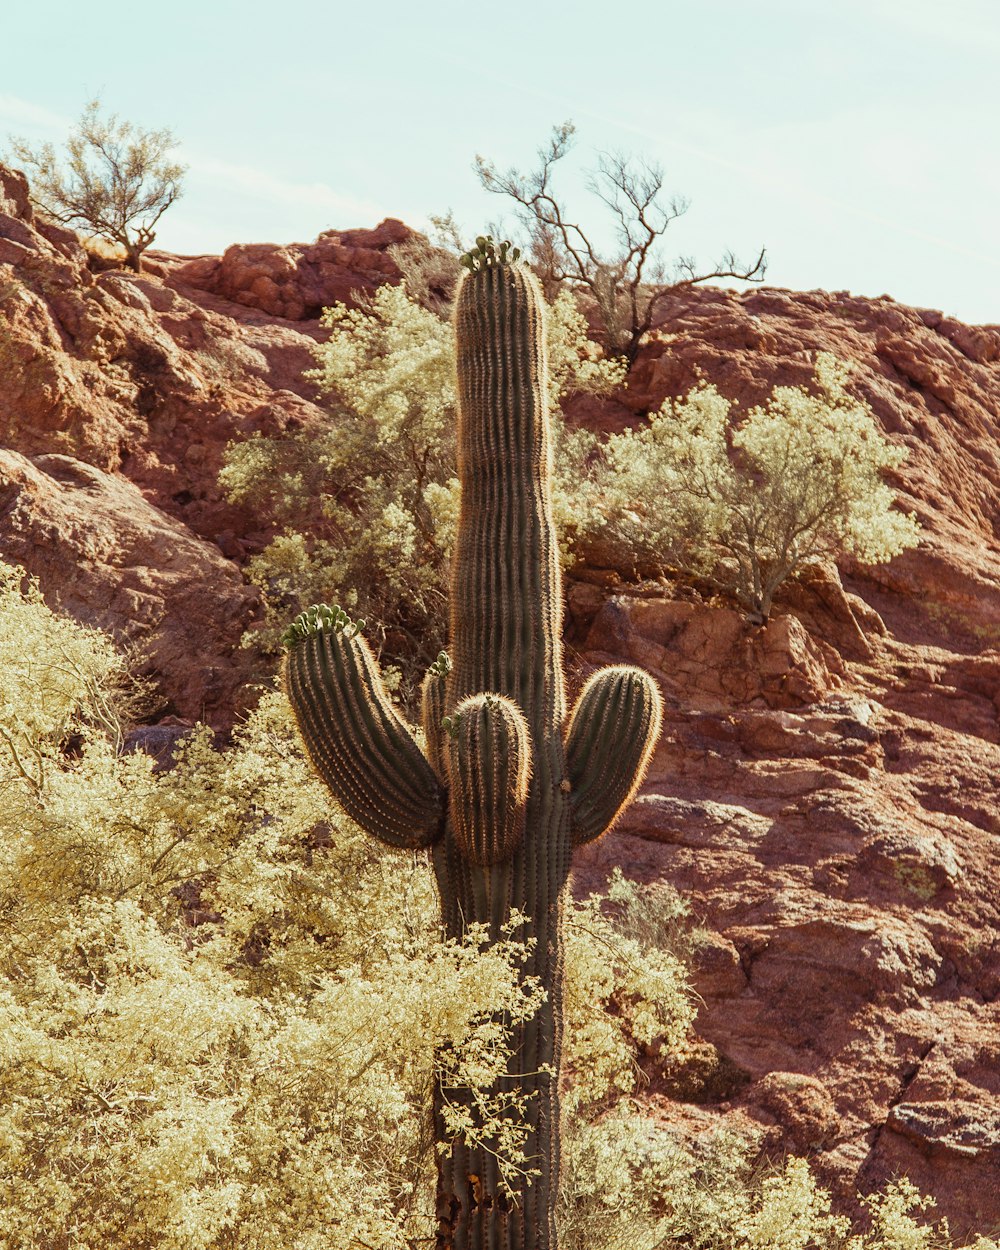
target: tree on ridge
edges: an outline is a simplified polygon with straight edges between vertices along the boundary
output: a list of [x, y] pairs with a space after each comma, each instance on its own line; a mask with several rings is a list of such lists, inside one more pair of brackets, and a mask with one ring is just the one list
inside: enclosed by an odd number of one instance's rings
[[83, 227], [125, 248], [128, 266], [141, 273], [141, 255], [155, 239], [155, 227], [162, 215], [180, 195], [185, 167], [168, 158], [177, 141], [168, 129], [141, 130], [114, 114], [102, 118], [100, 99], [91, 99], [65, 144], [65, 165], [51, 142], [34, 148], [22, 139], [11, 136], [11, 152], [28, 173], [33, 203], [50, 218], [65, 225]]
[[598, 304], [609, 354], [624, 356], [631, 368], [643, 337], [650, 329], [657, 306], [669, 292], [722, 277], [760, 283], [766, 272], [766, 255], [763, 246], [753, 263], [744, 263], [729, 249], [711, 269], [700, 269], [693, 257], [679, 256], [671, 270], [654, 255], [657, 241], [690, 205], [683, 197], [673, 196], [665, 207], [656, 200], [663, 188], [664, 174], [660, 166], [643, 163], [637, 170], [625, 155], [601, 153], [597, 170], [589, 175], [588, 188], [612, 210], [618, 220], [619, 253], [609, 259], [599, 254], [581, 226], [570, 220], [551, 187], [552, 167], [567, 154], [576, 129], [571, 120], [554, 127], [548, 148], [538, 150], [540, 166], [526, 176], [512, 168], [503, 173], [481, 155], [476, 155], [476, 170], [484, 189], [511, 197], [519, 207], [519, 217], [528, 230], [531, 260], [549, 301], [563, 282], [589, 291]]

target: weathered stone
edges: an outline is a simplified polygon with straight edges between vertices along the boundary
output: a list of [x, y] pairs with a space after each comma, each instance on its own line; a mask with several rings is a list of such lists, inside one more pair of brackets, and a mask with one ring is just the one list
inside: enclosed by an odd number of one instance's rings
[[[615, 655], [647, 668], [660, 678], [666, 691], [682, 690], [686, 704], [713, 711], [727, 705], [747, 704], [758, 698], [773, 707], [795, 707], [814, 702], [842, 683], [839, 674], [831, 671], [823, 645], [810, 637], [795, 616], [776, 616], [763, 626], [752, 626], [738, 610], [667, 598], [641, 597], [615, 594], [597, 611], [583, 647], [597, 657]], [[834, 668], [843, 670], [840, 658], [832, 653]]]
[[1000, 1165], [1000, 1107], [989, 1108], [980, 1103], [965, 1103], [952, 1099], [944, 1102], [900, 1103], [890, 1108], [886, 1123], [887, 1128], [905, 1137], [928, 1155], [942, 1154], [974, 1159], [989, 1156]]
[[86, 624], [105, 630], [136, 653], [138, 674], [154, 677], [163, 696], [180, 716], [227, 724], [247, 677], [246, 657], [238, 645], [257, 598], [217, 549], [147, 503], [134, 486], [95, 467], [59, 454], [40, 456], [31, 461], [16, 452], [0, 451], [0, 559], [22, 566], [37, 579], [47, 604]]
[[839, 1118], [834, 1101], [828, 1089], [814, 1077], [795, 1072], [773, 1071], [764, 1076], [747, 1091], [747, 1099], [753, 1106], [773, 1116], [785, 1131], [794, 1150], [799, 1153], [811, 1153], [824, 1147], [837, 1137]]
[[323, 309], [339, 302], [353, 303], [352, 292], [400, 279], [400, 272], [386, 250], [413, 237], [414, 232], [397, 219], [387, 219], [372, 230], [327, 231], [311, 245], [240, 244], [229, 247], [220, 259], [199, 257], [173, 270], [175, 281], [206, 290], [241, 305], [292, 321], [315, 320]]

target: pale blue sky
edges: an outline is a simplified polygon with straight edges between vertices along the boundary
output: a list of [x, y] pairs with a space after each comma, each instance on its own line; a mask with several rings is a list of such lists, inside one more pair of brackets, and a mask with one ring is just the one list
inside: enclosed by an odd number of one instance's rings
[[528, 170], [555, 123], [574, 119], [577, 142], [556, 182], [574, 215], [602, 242], [612, 238], [606, 209], [583, 189], [582, 174], [601, 149], [627, 151], [664, 166], [666, 190], [690, 198], [690, 212], [667, 233], [667, 255], [692, 254], [711, 262], [728, 246], [745, 257], [768, 247], [770, 284], [890, 296], [975, 321], [1000, 323], [1000, 163], [1000, 4], [992, 0], [642, 0], [569, 5], [515, 0], [501, 7], [437, 0], [418, 4], [296, 0], [176, 0], [168, 5], [37, 1], [3, 6], [0, 134], [60, 141], [90, 96], [143, 127], [169, 126], [181, 141], [180, 156], [190, 167], [184, 196], [162, 220], [157, 245], [179, 252], [217, 252], [233, 241], [311, 241], [321, 230], [373, 224], [390, 214], [417, 226], [450, 207], [470, 237], [495, 218], [505, 202], [482, 191], [471, 168], [475, 153]]

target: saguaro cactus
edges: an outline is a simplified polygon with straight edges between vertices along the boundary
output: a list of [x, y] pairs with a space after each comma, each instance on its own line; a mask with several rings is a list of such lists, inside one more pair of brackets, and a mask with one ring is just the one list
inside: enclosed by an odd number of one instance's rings
[[[442, 653], [424, 680], [423, 701], [426, 756], [391, 706], [359, 630], [340, 609], [311, 608], [288, 630], [287, 688], [305, 745], [317, 769], [345, 810], [374, 836], [393, 846], [430, 847], [446, 931], [457, 938], [470, 920], [485, 923], [496, 940], [513, 906], [526, 914], [535, 945], [524, 974], [539, 977], [548, 995], [538, 1014], [516, 1029], [506, 1086], [527, 1092], [529, 1174], [511, 1191], [505, 1188], [490, 1146], [448, 1142], [438, 1164], [438, 1250], [556, 1250], [554, 1213], [559, 1170], [558, 1078], [561, 1035], [561, 908], [573, 847], [602, 836], [636, 792], [659, 733], [662, 707], [655, 683], [639, 669], [614, 665], [592, 675], [567, 719], [561, 653], [562, 610], [557, 549], [550, 500], [551, 449], [547, 405], [544, 305], [536, 279], [509, 244], [482, 238], [466, 257], [455, 308], [459, 408], [458, 445], [461, 509], [451, 586], [450, 659]], [[439, 1090], [436, 1122], [440, 1142], [446, 1137]]]

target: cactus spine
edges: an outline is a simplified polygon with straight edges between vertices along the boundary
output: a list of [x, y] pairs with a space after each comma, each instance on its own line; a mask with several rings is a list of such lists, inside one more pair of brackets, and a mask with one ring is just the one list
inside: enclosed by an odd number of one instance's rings
[[[454, 313], [459, 397], [458, 448], [461, 508], [451, 587], [450, 648], [432, 667], [422, 688], [427, 757], [389, 705], [369, 651], [340, 609], [311, 609], [290, 629], [286, 684], [303, 739], [317, 769], [346, 810], [375, 836], [395, 846], [431, 846], [446, 932], [458, 938], [469, 921], [483, 921], [497, 939], [512, 906], [527, 914], [535, 946], [524, 973], [540, 977], [548, 996], [539, 1012], [515, 1032], [508, 1084], [528, 1092], [528, 1168], [538, 1172], [511, 1194], [504, 1190], [490, 1149], [453, 1142], [439, 1159], [438, 1250], [556, 1250], [555, 1213], [559, 1169], [558, 1075], [561, 1037], [561, 911], [573, 847], [602, 835], [630, 800], [641, 780], [660, 729], [661, 705], [655, 683], [639, 670], [617, 665], [593, 675], [567, 723], [561, 651], [562, 602], [550, 493], [551, 453], [547, 407], [544, 307], [537, 281], [510, 247], [483, 237], [466, 257]], [[446, 1139], [439, 1101], [435, 1116], [439, 1141]]]

